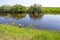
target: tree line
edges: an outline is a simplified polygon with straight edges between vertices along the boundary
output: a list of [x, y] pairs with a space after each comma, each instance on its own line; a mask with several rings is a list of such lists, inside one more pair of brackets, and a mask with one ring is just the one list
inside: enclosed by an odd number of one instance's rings
[[40, 5], [35, 4], [30, 6], [31, 7], [27, 7], [22, 5], [16, 4], [17, 5], [9, 6], [11, 5], [6, 5], [0, 6], [0, 13], [40, 13], [44, 10], [42, 10], [42, 6], [39, 4]]

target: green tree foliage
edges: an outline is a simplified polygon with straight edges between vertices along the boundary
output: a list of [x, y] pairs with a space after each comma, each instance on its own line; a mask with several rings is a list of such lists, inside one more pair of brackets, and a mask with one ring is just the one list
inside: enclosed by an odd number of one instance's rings
[[38, 15], [38, 13], [43, 13], [41, 12], [48, 13], [55, 13], [53, 14], [57, 13], [60, 13], [60, 7], [43, 7], [39, 4], [40, 5], [36, 4], [35, 4], [29, 7], [26, 7], [22, 5], [18, 4], [11, 6], [10, 5], [6, 5], [0, 6], [0, 13], [35, 13], [33, 14]]
[[0, 7], [0, 12], [10, 12], [11, 8], [12, 7], [8, 5], [4, 5]]
[[1, 6], [0, 9], [0, 14], [1, 12], [4, 13], [9, 13], [7, 12], [12, 13], [22, 13], [26, 12], [26, 7], [21, 5], [15, 4], [17, 5], [12, 6], [6, 5]]
[[25, 12], [25, 7], [21, 5], [15, 4], [17, 5], [12, 6], [11, 12], [16, 13], [18, 12], [21, 13]]
[[32, 7], [31, 5], [28, 11], [28, 13], [42, 13], [43, 12], [42, 9], [41, 5], [34, 4]]
[[13, 6], [6, 5], [0, 6], [0, 14], [1, 12], [4, 13], [28, 13], [26, 12], [33, 13], [37, 13], [35, 14], [39, 13], [42, 13], [42, 9], [41, 5], [34, 4], [33, 6], [27, 7], [26, 7], [22, 5], [17, 4]]

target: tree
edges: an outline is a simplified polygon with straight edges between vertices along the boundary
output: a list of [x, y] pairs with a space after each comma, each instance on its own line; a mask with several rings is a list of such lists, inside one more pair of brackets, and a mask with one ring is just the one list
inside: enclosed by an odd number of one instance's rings
[[11, 7], [8, 5], [4, 5], [0, 7], [0, 12], [2, 12], [7, 13], [5, 12], [10, 12]]
[[16, 13], [21, 13], [25, 12], [25, 7], [21, 5], [15, 4], [17, 5], [12, 6], [11, 12]]
[[41, 5], [34, 4], [32, 7], [31, 5], [28, 11], [28, 13], [42, 13], [43, 11]]

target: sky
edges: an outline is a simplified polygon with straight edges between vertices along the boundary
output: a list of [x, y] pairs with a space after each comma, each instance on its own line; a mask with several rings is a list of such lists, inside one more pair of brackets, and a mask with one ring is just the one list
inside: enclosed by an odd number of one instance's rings
[[60, 0], [0, 0], [0, 6], [3, 5], [11, 5], [20, 4], [25, 6], [29, 6], [35, 4], [40, 4], [44, 7], [60, 7]]

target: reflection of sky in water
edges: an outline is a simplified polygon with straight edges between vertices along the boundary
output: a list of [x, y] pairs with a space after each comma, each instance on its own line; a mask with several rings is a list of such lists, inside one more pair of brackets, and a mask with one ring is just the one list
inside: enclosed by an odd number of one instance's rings
[[11, 18], [5, 19], [7, 18], [1, 17], [0, 18], [0, 23], [8, 24], [13, 23], [17, 22], [16, 21], [15, 19]]
[[[45, 15], [42, 19], [42, 21], [41, 21], [43, 25], [46, 25], [44, 26], [49, 27], [50, 30], [52, 27], [52, 31], [53, 29], [60, 30], [60, 15]], [[43, 21], [43, 19], [44, 19], [44, 20]]]
[[28, 14], [27, 14], [25, 18], [19, 19], [17, 20], [11, 17], [6, 19], [7, 18], [1, 17], [0, 18], [0, 23], [8, 24], [13, 23], [20, 24], [24, 24], [26, 26], [33, 25], [34, 27], [35, 28], [42, 29], [46, 30], [44, 29], [51, 30], [60, 30], [60, 15], [45, 15], [40, 19], [38, 20], [34, 20], [30, 18]]

